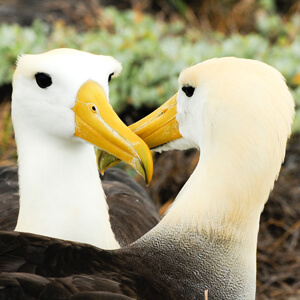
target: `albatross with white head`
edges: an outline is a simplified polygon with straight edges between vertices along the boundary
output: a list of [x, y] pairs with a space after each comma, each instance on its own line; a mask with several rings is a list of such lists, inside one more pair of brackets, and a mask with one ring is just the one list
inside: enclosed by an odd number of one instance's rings
[[117, 76], [121, 70], [120, 62], [109, 56], [95, 55], [90, 53], [69, 49], [57, 49], [42, 54], [34, 55], [24, 55], [19, 58], [13, 80], [12, 116], [18, 152], [20, 196], [20, 207], [16, 230], [92, 244], [105, 249], [111, 249], [120, 247], [111, 228], [106, 198], [99, 177], [93, 145], [106, 149], [135, 168], [150, 182], [152, 174], [152, 156], [146, 144], [128, 129], [117, 116], [108, 102], [109, 82], [112, 76]]

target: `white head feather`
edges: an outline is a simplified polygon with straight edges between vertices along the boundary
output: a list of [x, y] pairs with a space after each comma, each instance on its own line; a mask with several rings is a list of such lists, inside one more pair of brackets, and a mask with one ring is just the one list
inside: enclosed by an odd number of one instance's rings
[[[44, 135], [47, 131], [49, 134], [68, 138], [74, 134], [75, 126], [73, 113], [70, 109], [75, 106], [76, 94], [82, 84], [88, 80], [93, 80], [99, 83], [108, 95], [109, 91], [108, 80], [109, 75], [113, 73], [114, 78], [119, 75], [121, 71], [121, 64], [112, 57], [108, 56], [97, 55], [81, 51], [70, 49], [56, 49], [45, 53], [36, 55], [23, 55], [18, 59], [17, 66], [13, 79], [13, 120], [15, 129], [20, 125], [21, 127], [28, 126], [35, 130], [41, 129]], [[52, 85], [44, 89], [38, 87], [34, 76], [38, 73], [43, 73], [51, 75]]]

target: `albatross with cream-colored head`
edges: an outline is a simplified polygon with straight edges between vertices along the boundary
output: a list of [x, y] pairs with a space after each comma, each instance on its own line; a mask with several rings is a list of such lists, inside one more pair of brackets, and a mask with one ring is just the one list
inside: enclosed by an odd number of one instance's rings
[[[214, 229], [228, 225], [236, 224], [237, 233], [245, 226], [257, 233], [258, 220], [261, 212], [277, 177], [285, 155], [286, 141], [290, 134], [294, 111], [294, 101], [280, 73], [271, 67], [258, 61], [233, 58], [229, 57], [209, 60], [184, 70], [179, 77], [180, 88], [177, 95], [177, 120], [182, 138], [175, 141], [171, 145], [165, 144], [161, 149], [175, 148], [188, 148], [195, 147], [199, 149], [201, 153], [198, 165], [188, 184], [181, 192], [171, 210], [175, 211], [182, 198], [192, 191], [178, 214], [180, 219], [196, 222], [204, 229]], [[188, 211], [189, 217], [185, 218], [182, 209]], [[195, 218], [191, 218], [190, 211], [195, 212]], [[190, 188], [194, 180], [196, 186]], [[225, 230], [226, 234], [232, 231]], [[255, 223], [250, 225], [250, 220]], [[242, 230], [243, 236], [246, 231]]]
[[[290, 135], [294, 112], [294, 102], [281, 74], [273, 68], [258, 61], [228, 57], [209, 60], [184, 70], [179, 77], [179, 90], [177, 94], [177, 119], [180, 133], [183, 137], [169, 143], [158, 141], [165, 144], [158, 150], [194, 148], [200, 149], [200, 158], [196, 168], [165, 217], [153, 231], [164, 225], [171, 231], [194, 232], [199, 233], [204, 242], [199, 253], [210, 252], [211, 258], [206, 262], [202, 259], [203, 271], [215, 270], [212, 276], [201, 275], [211, 295], [219, 295], [208, 299], [254, 299], [255, 289], [256, 259], [257, 237], [261, 212], [277, 177], [284, 159], [287, 139]], [[216, 289], [221, 283], [227, 286], [227, 293], [225, 288]], [[151, 145], [156, 140], [152, 134]], [[174, 98], [168, 101], [173, 105]], [[220, 254], [224, 249], [223, 258]], [[142, 131], [148, 131], [145, 126]], [[231, 287], [235, 293], [230, 292]]]
[[34, 55], [24, 55], [19, 58], [13, 80], [12, 116], [18, 152], [20, 195], [20, 209], [16, 230], [92, 244], [107, 249], [119, 247], [111, 228], [105, 195], [98, 174], [93, 145], [106, 149], [138, 170], [148, 181], [152, 177], [152, 156], [146, 144], [129, 130], [115, 114], [108, 101], [109, 82], [112, 76], [117, 76], [121, 70], [121, 64], [113, 58], [70, 49], [57, 49], [42, 54]]
[[[258, 61], [229, 57], [212, 59], [188, 68], [180, 73], [178, 93], [150, 115], [129, 127], [153, 149], [159, 151], [195, 148], [200, 149], [200, 157], [197, 167], [158, 226], [145, 236], [150, 237], [162, 235], [163, 230], [179, 239], [191, 242], [189, 235], [198, 234], [200, 243], [194, 248], [198, 250], [200, 270], [196, 270], [201, 276], [203, 286], [210, 290], [210, 299], [254, 299], [255, 287], [257, 237], [261, 212], [277, 177], [284, 159], [287, 140], [290, 134], [294, 113], [294, 101], [281, 74], [272, 67]], [[100, 166], [105, 169], [111, 158], [100, 155]], [[220, 284], [228, 287], [227, 291], [223, 288], [217, 289]], [[233, 294], [228, 293], [232, 288]]]
[[[37, 237], [22, 235], [1, 233], [1, 240], [8, 241], [0, 252], [5, 254], [0, 257], [3, 269], [11, 273], [26, 268], [31, 262], [23, 252], [25, 248], [21, 240], [31, 241], [31, 255], [33, 250], [38, 259], [33, 272], [49, 278], [40, 277], [31, 274], [5, 273], [0, 278], [0, 285], [5, 286], [0, 292], [4, 296], [17, 292], [22, 295], [29, 295], [25, 285], [19, 282], [34, 282], [39, 288], [29, 296], [54, 298], [53, 287], [58, 286], [54, 293], [72, 293], [80, 297], [81, 293], [88, 299], [109, 295], [111, 299], [129, 298], [140, 299], [205, 299], [205, 291], [208, 291], [208, 299], [255, 300], [256, 250], [260, 214], [277, 177], [285, 154], [286, 143], [291, 131], [291, 126], [294, 114], [294, 101], [280, 73], [264, 63], [239, 58], [221, 58], [207, 61], [184, 70], [179, 76], [179, 92], [155, 112], [130, 127], [153, 148], [160, 150], [198, 148], [201, 152], [197, 167], [160, 223], [136, 242], [117, 251], [103, 251], [87, 246], [66, 244], [62, 241], [41, 239], [48, 250], [49, 262], [44, 250], [38, 247], [41, 242]], [[68, 257], [53, 254], [57, 246], [68, 249]], [[76, 262], [79, 256], [84, 260], [84, 267]], [[64, 260], [64, 266], [53, 263]], [[11, 256], [18, 257], [11, 263]], [[12, 249], [7, 252], [5, 247]]]

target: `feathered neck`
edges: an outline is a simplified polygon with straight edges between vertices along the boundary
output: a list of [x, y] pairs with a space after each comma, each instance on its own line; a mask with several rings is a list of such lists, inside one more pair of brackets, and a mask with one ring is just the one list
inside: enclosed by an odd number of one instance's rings
[[33, 233], [80, 242], [89, 243], [105, 249], [114, 249], [119, 247], [111, 228], [106, 199], [99, 177], [95, 161], [95, 155], [93, 146], [82, 142], [74, 141], [67, 142], [53, 136], [40, 134], [38, 130], [28, 134], [25, 129], [20, 133], [20, 128], [15, 128], [18, 151], [20, 195], [20, 210], [17, 225], [15, 230]]
[[[157, 252], [156, 247], [161, 247], [160, 253], [166, 252], [169, 257], [179, 257], [186, 267], [182, 271], [183, 277], [190, 278], [188, 282], [178, 286], [178, 293], [183, 295], [183, 298], [189, 298], [196, 294], [203, 294], [207, 288], [212, 299], [254, 299], [255, 297], [257, 239], [260, 215], [279, 170], [281, 163], [282, 156], [278, 155], [275, 159], [271, 154], [268, 158], [263, 155], [255, 155], [255, 151], [246, 152], [240, 157], [236, 157], [237, 150], [234, 145], [230, 147], [217, 147], [213, 149], [203, 149], [197, 167], [177, 197], [174, 203], [160, 223], [136, 244], [138, 246], [143, 245], [147, 251]], [[177, 270], [171, 258], [164, 257], [162, 264], [169, 264], [168, 276], [172, 279], [172, 273], [176, 274]], [[168, 278], [158, 278], [162, 281], [169, 280]], [[185, 294], [188, 290], [192, 291], [191, 294]], [[261, 162], [264, 168], [259, 167]], [[192, 285], [186, 288], [185, 284]]]
[[208, 234], [214, 234], [236, 239], [243, 238], [247, 230], [256, 239], [260, 214], [266, 201], [271, 188], [266, 188], [261, 181], [259, 186], [253, 185], [253, 181], [259, 181], [244, 173], [239, 174], [233, 170], [235, 168], [228, 162], [216, 160], [218, 159], [207, 160], [200, 158], [198, 165], [170, 208], [163, 221], [168, 223], [185, 227], [188, 226], [199, 232], [204, 232]]

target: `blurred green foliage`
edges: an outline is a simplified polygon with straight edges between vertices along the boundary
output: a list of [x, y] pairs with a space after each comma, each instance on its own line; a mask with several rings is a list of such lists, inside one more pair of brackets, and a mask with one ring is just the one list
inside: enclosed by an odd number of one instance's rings
[[[103, 18], [100, 26], [87, 32], [78, 32], [75, 28], [67, 26], [58, 21], [52, 29], [46, 24], [36, 20], [31, 27], [21, 27], [17, 25], [0, 25], [0, 85], [11, 81], [16, 59], [21, 53], [39, 53], [52, 49], [62, 47], [74, 48], [99, 54], [112, 55], [122, 62], [123, 70], [120, 78], [112, 80], [110, 96], [112, 104], [117, 112], [122, 110], [127, 103], [131, 103], [137, 108], [143, 105], [153, 107], [159, 105], [177, 91], [177, 77], [183, 68], [213, 57], [233, 56], [256, 59], [267, 63], [278, 69], [285, 77], [294, 95], [298, 108], [300, 107], [300, 80], [294, 79], [300, 77], [300, 18], [297, 14], [287, 22], [274, 12], [268, 1], [264, 0], [262, 4], [268, 8], [258, 12], [255, 17], [255, 33], [244, 35], [234, 33], [227, 35], [218, 32], [204, 31], [194, 26], [188, 26], [183, 21], [161, 22], [150, 16], [131, 11], [120, 12], [112, 8], [104, 8], [101, 14]], [[300, 131], [300, 112], [298, 109], [293, 131]]]

